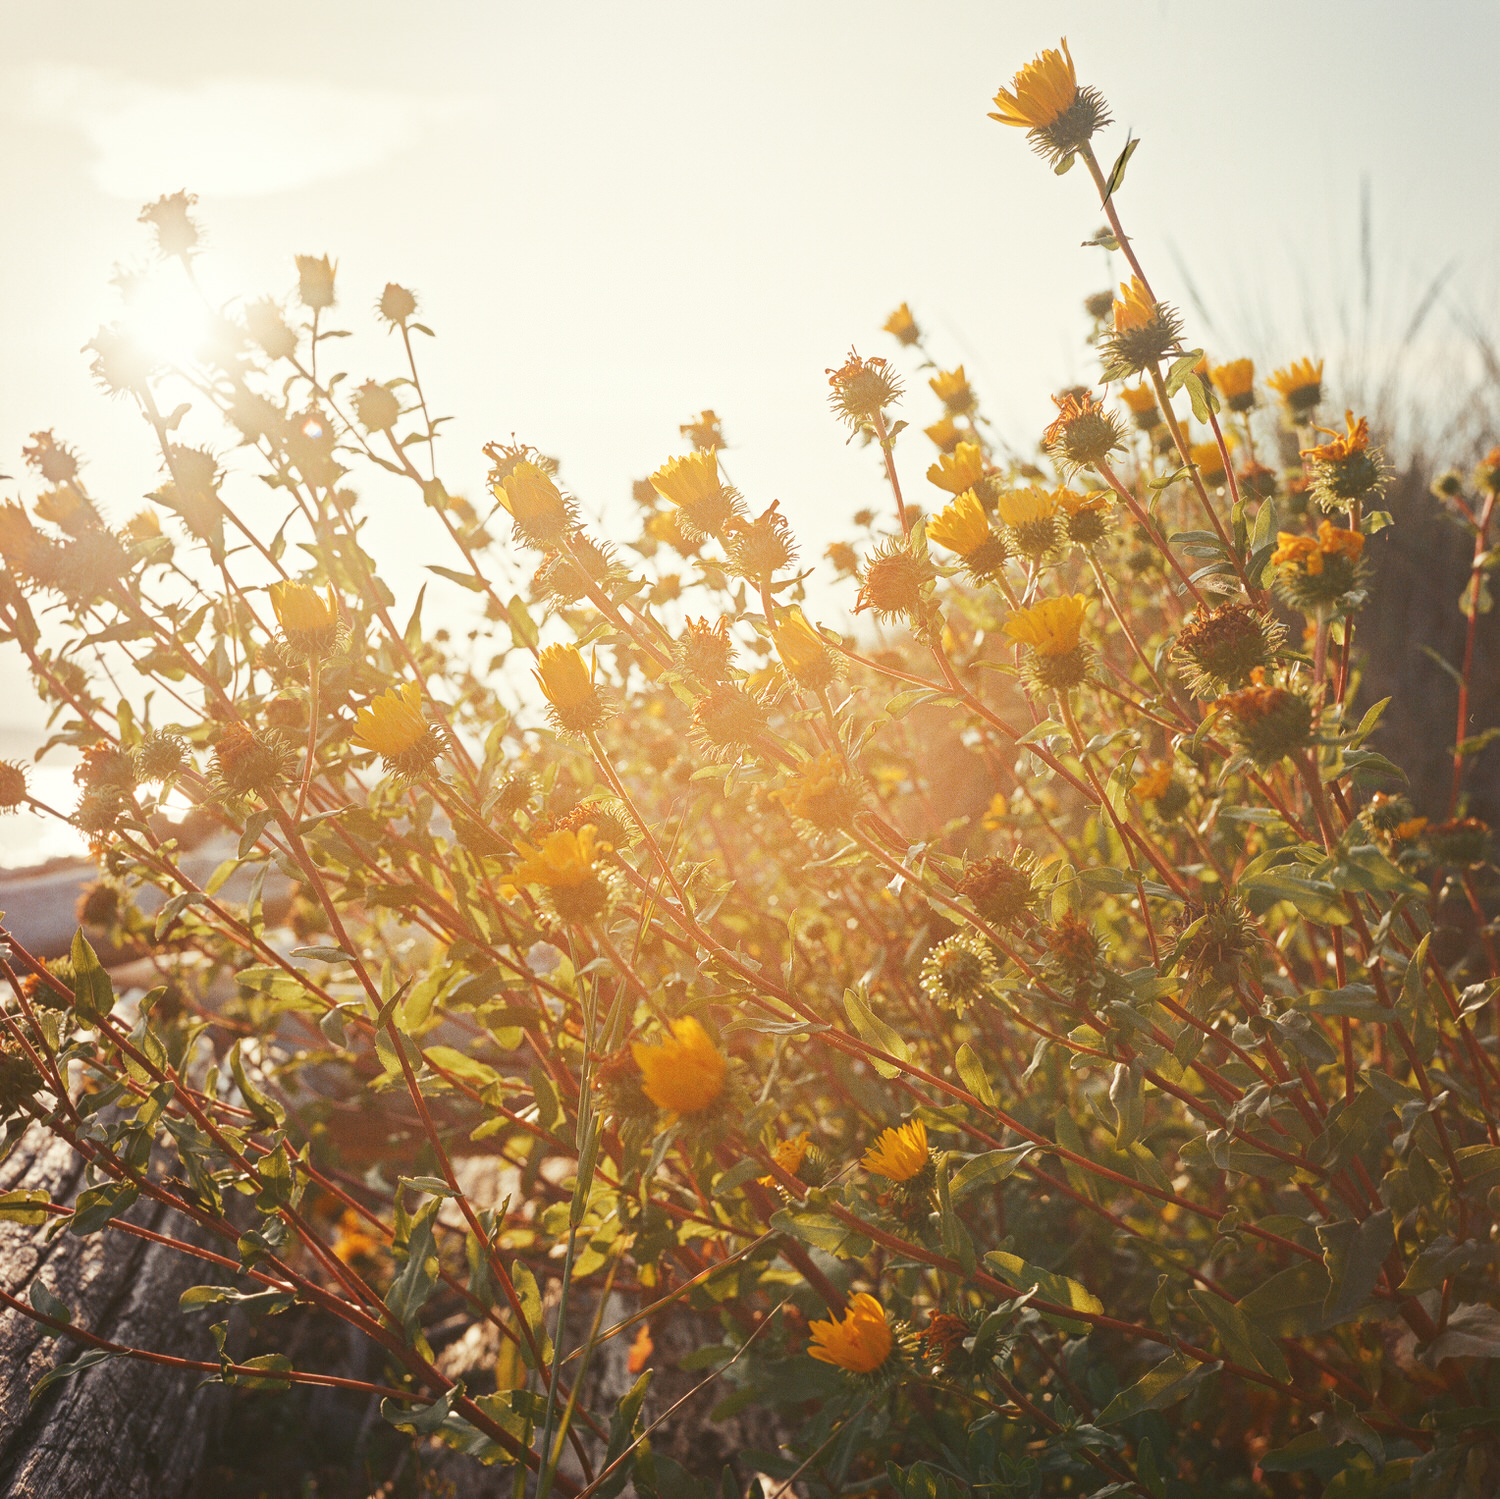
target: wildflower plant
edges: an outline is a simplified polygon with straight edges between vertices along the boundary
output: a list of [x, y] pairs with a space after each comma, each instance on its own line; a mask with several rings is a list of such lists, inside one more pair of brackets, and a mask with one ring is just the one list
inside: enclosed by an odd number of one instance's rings
[[[188, 1366], [288, 1407], [315, 1386], [350, 1392], [421, 1451], [436, 1442], [512, 1471], [517, 1495], [748, 1494], [765, 1476], [816, 1493], [1198, 1494], [1492, 1494], [1500, 1484], [1495, 1264], [1500, 1146], [1494, 839], [1468, 803], [1468, 689], [1485, 609], [1500, 450], [1441, 485], [1441, 503], [1475, 543], [1449, 804], [1425, 809], [1401, 799], [1398, 770], [1369, 746], [1381, 705], [1355, 715], [1358, 629], [1380, 472], [1363, 419], [1315, 430], [1325, 371], [1308, 355], [1257, 383], [1248, 359], [1212, 364], [1153, 285], [1120, 216], [1132, 139], [1107, 168], [1095, 154], [1111, 114], [1062, 43], [1016, 73], [994, 102], [1055, 169], [1082, 162], [1122, 292], [1089, 305], [1101, 367], [1023, 457], [998, 448], [964, 367], [942, 368], [905, 303], [885, 322], [890, 357], [854, 354], [826, 372], [834, 421], [879, 449], [880, 469], [829, 565], [857, 627], [841, 634], [795, 572], [799, 515], [728, 481], [723, 419], [704, 409], [632, 490], [633, 534], [603, 537], [557, 461], [516, 440], [491, 442], [485, 505], [449, 489], [415, 354], [419, 298], [397, 283], [350, 289], [331, 255], [296, 257], [294, 298], [242, 303], [234, 343], [185, 368], [159, 363], [110, 326], [90, 346], [100, 384], [139, 411], [162, 468], [149, 510], [116, 531], [66, 440], [32, 433], [21, 487], [0, 506], [0, 644], [21, 656], [77, 766], [77, 804], [56, 810], [89, 838], [105, 874], [66, 960], [44, 961], [12, 933], [0, 961], [0, 1149], [35, 1129], [69, 1144], [87, 1173], [76, 1200], [0, 1193], [0, 1220], [28, 1234], [142, 1235], [132, 1203], [161, 1209], [161, 1242], [200, 1266], [184, 1315], [213, 1317], [218, 1356]], [[429, 596], [399, 612], [364, 543], [362, 486], [379, 474], [452, 543]], [[0, 1299], [59, 1338], [53, 1384], [103, 1359], [181, 1357], [104, 1341], [48, 1288], [45, 1274]], [[776, 1448], [702, 1459], [717, 1441], [653, 1448], [650, 1434], [698, 1384], [725, 1418], [756, 1406]], [[166, 270], [187, 275], [204, 251], [187, 193], [142, 214]], [[310, 1311], [342, 1319], [369, 1355], [330, 1374], [279, 1331]], [[331, 371], [340, 309], [373, 305], [389, 368]], [[459, 1376], [442, 1337], [477, 1328], [501, 1353]], [[211, 878], [192, 876], [182, 804], [223, 852]], [[0, 763], [0, 811], [37, 806], [24, 768]], [[192, 448], [162, 414], [181, 406], [225, 440]], [[103, 930], [136, 965], [114, 978], [87, 934]], [[926, 476], [943, 501], [925, 521], [902, 489]], [[1287, 425], [1306, 470], [1269, 467]], [[267, 522], [249, 467], [285, 508]], [[616, 1350], [630, 1389], [599, 1377]]]

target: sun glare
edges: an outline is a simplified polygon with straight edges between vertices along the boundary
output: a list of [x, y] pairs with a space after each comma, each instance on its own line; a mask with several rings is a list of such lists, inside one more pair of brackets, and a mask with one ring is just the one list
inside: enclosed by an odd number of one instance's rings
[[131, 291], [124, 321], [133, 340], [145, 351], [165, 362], [182, 365], [195, 362], [210, 331], [212, 318], [198, 294], [181, 277], [163, 273], [176, 268], [163, 267], [142, 279]]

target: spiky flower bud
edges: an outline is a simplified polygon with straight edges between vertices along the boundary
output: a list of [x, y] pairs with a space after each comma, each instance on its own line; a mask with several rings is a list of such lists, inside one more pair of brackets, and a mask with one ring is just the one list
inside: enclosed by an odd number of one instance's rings
[[881, 544], [867, 560], [860, 575], [862, 584], [855, 606], [856, 614], [870, 608], [883, 621], [916, 617], [922, 608], [924, 588], [935, 575], [931, 563], [906, 540], [891, 540]]
[[1276, 568], [1275, 585], [1279, 593], [1290, 603], [1308, 613], [1337, 606], [1363, 581], [1364, 571], [1361, 562], [1365, 539], [1360, 532], [1336, 527], [1326, 520], [1320, 523], [1317, 538], [1278, 532], [1278, 546], [1269, 563]]
[[974, 1002], [985, 995], [998, 979], [999, 970], [988, 944], [966, 933], [961, 933], [937, 943], [923, 962], [919, 986], [932, 1001], [962, 1017]]
[[872, 426], [885, 409], [902, 395], [902, 384], [887, 360], [879, 357], [863, 358], [851, 348], [844, 364], [838, 368], [826, 370], [831, 390], [829, 399], [834, 412], [855, 431]]
[[1179, 315], [1168, 306], [1154, 300], [1144, 283], [1134, 276], [1129, 283], [1122, 283], [1119, 297], [1114, 303], [1111, 330], [1101, 340], [1101, 350], [1105, 363], [1104, 379], [1109, 380], [1141, 374], [1156, 368], [1162, 359], [1179, 347], [1182, 324]]
[[1091, 393], [1085, 392], [1080, 396], [1070, 392], [1053, 399], [1059, 414], [1044, 432], [1043, 444], [1050, 457], [1068, 474], [1099, 463], [1124, 446], [1124, 433], [1117, 419], [1095, 403]]
[[1263, 671], [1258, 669], [1251, 685], [1221, 697], [1218, 704], [1228, 712], [1235, 740], [1252, 761], [1263, 769], [1268, 769], [1284, 757], [1307, 746], [1313, 727], [1313, 714], [1310, 700], [1291, 689], [1266, 683]]
[[1346, 431], [1342, 435], [1331, 429], [1316, 427], [1312, 429], [1330, 437], [1330, 442], [1300, 451], [1305, 463], [1305, 471], [1312, 479], [1315, 497], [1325, 511], [1343, 509], [1377, 491], [1382, 483], [1382, 470], [1378, 453], [1370, 451], [1368, 420], [1362, 417], [1356, 422], [1351, 410], [1346, 410]]
[[1269, 667], [1284, 638], [1284, 629], [1268, 614], [1242, 602], [1228, 602], [1206, 612], [1201, 609], [1188, 618], [1179, 633], [1172, 654], [1194, 692], [1202, 698], [1246, 685], [1255, 669]]
[[367, 432], [376, 433], [390, 430], [399, 418], [401, 411], [399, 399], [388, 387], [368, 379], [356, 390], [353, 400], [355, 415]]
[[393, 325], [402, 325], [415, 314], [417, 306], [416, 297], [410, 290], [394, 282], [386, 283], [376, 307], [380, 317]]
[[772, 794], [788, 813], [823, 831], [835, 831], [849, 827], [863, 800], [863, 788], [836, 752], [828, 751], [805, 762], [788, 785]]
[[199, 244], [201, 236], [200, 229], [190, 216], [189, 211], [197, 202], [197, 195], [181, 191], [165, 196], [142, 208], [137, 222], [150, 225], [154, 231], [158, 252], [163, 258], [180, 257], [186, 260]]
[[982, 859], [968, 866], [957, 884], [958, 893], [972, 900], [977, 911], [988, 921], [998, 925], [1009, 925], [1023, 920], [1035, 905], [1038, 895], [1035, 885], [1033, 861], [1027, 853], [1018, 852], [1011, 857], [993, 856]]
[[727, 618], [721, 618], [711, 625], [706, 618], [687, 619], [677, 650], [679, 660], [688, 674], [704, 684], [727, 681], [736, 645], [729, 633]]
[[29, 793], [26, 769], [22, 764], [10, 761], [0, 761], [0, 813], [13, 812], [27, 803]]

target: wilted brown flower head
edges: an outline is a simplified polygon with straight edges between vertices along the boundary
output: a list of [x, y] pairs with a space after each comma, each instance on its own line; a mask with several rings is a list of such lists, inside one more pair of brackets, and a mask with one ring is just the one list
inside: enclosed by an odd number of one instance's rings
[[51, 429], [31, 433], [32, 446], [22, 448], [22, 454], [27, 465], [40, 473], [49, 484], [70, 484], [76, 479], [79, 466], [77, 454], [68, 444], [58, 441]]
[[197, 196], [184, 190], [161, 198], [142, 208], [137, 222], [150, 225], [154, 232], [159, 253], [163, 258], [180, 257], [186, 260], [200, 243], [201, 236], [199, 228], [188, 212], [197, 202]]
[[383, 290], [377, 304], [377, 310], [380, 317], [393, 325], [402, 325], [415, 314], [417, 307], [416, 297], [410, 290], [394, 282], [388, 282]]

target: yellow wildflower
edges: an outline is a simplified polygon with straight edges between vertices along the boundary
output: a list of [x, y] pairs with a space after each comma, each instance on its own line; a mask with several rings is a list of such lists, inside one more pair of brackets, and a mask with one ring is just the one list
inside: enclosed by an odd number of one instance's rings
[[816, 1320], [810, 1323], [812, 1339], [808, 1349], [809, 1356], [855, 1374], [870, 1374], [881, 1368], [890, 1356], [894, 1343], [894, 1336], [884, 1310], [875, 1298], [865, 1292], [854, 1297], [845, 1316], [839, 1320]]
[[679, 506], [691, 506], [694, 502], [716, 497], [722, 488], [718, 472], [717, 452], [713, 449], [704, 449], [670, 460], [649, 477], [651, 484], [662, 497]]
[[976, 489], [984, 480], [984, 463], [982, 451], [976, 443], [960, 441], [951, 455], [946, 453], [927, 470], [927, 478], [932, 484], [955, 495], [962, 494], [965, 490]]
[[1122, 387], [1119, 394], [1129, 410], [1136, 416], [1155, 411], [1157, 407], [1156, 393], [1152, 387], [1144, 385]]
[[971, 487], [927, 522], [925, 534], [929, 540], [945, 547], [963, 557], [968, 557], [992, 538], [988, 521], [974, 491]]
[[1082, 493], [1066, 488], [1061, 488], [1053, 492], [1053, 499], [1058, 509], [1071, 518], [1087, 512], [1103, 513], [1108, 510], [1114, 499], [1108, 490], [1098, 490]]
[[306, 639], [327, 637], [338, 623], [331, 587], [328, 592], [326, 602], [307, 584], [290, 581], [282, 581], [269, 587], [271, 604], [278, 622], [289, 639]]
[[142, 542], [153, 540], [162, 536], [160, 520], [154, 511], [143, 509], [129, 519], [124, 528], [126, 536], [133, 541]]
[[89, 504], [71, 483], [47, 490], [34, 503], [35, 513], [40, 520], [58, 526], [76, 536], [98, 522], [98, 518]]
[[951, 371], [941, 371], [929, 380], [929, 386], [943, 403], [949, 416], [967, 415], [972, 411], [976, 403], [963, 366]]
[[1212, 371], [1213, 383], [1233, 409], [1240, 409], [1233, 404], [1239, 399], [1254, 392], [1254, 365], [1252, 359], [1240, 358], [1215, 367]]
[[834, 677], [834, 662], [822, 637], [808, 622], [800, 608], [793, 608], [774, 632], [775, 648], [788, 673], [801, 685], [815, 691], [827, 687]]
[[427, 773], [444, 748], [443, 734], [428, 724], [421, 711], [422, 694], [419, 684], [412, 682], [385, 692], [357, 712], [354, 739], [363, 746], [380, 754], [389, 770], [408, 781], [416, 780]]
[[1304, 358], [1274, 372], [1267, 379], [1266, 384], [1277, 393], [1291, 413], [1298, 414], [1318, 405], [1322, 397], [1323, 359], [1314, 360]]
[[1072, 106], [1078, 94], [1076, 74], [1067, 43], [1063, 37], [1060, 51], [1047, 49], [1018, 71], [1012, 81], [1010, 90], [999, 88], [993, 100], [997, 108], [989, 117], [1007, 125], [1033, 130], [1043, 129], [1052, 124]]
[[1164, 761], [1136, 778], [1132, 790], [1136, 799], [1143, 802], [1155, 800], [1162, 796], [1172, 784], [1173, 770], [1170, 762]]
[[430, 729], [421, 712], [421, 689], [418, 683], [412, 682], [386, 691], [357, 713], [355, 739], [390, 762], [398, 759], [420, 743]]
[[997, 502], [997, 510], [1002, 521], [1016, 530], [1033, 522], [1050, 519], [1057, 514], [1057, 504], [1052, 492], [1033, 486], [1002, 493]]
[[1212, 440], [1199, 443], [1190, 444], [1189, 450], [1191, 461], [1199, 469], [1201, 477], [1205, 484], [1215, 486], [1223, 483], [1226, 476], [1225, 464], [1218, 444]]
[[690, 1016], [671, 1021], [669, 1036], [657, 1044], [632, 1043], [632, 1054], [642, 1074], [642, 1087], [648, 1098], [658, 1107], [676, 1115], [701, 1113], [715, 1103], [723, 1094], [728, 1061], [697, 1019]]
[[345, 1266], [353, 1266], [358, 1262], [372, 1260], [382, 1249], [382, 1241], [370, 1232], [365, 1222], [353, 1208], [344, 1211], [336, 1226], [335, 1237], [331, 1247], [333, 1253]]
[[1398, 823], [1393, 830], [1394, 837], [1398, 840], [1411, 840], [1419, 836], [1427, 827], [1429, 819], [1424, 816], [1418, 816]]
[[1315, 426], [1313, 430], [1325, 434], [1332, 440], [1328, 443], [1300, 451], [1302, 458], [1326, 462], [1339, 463], [1366, 450], [1369, 442], [1368, 420], [1362, 416], [1356, 423], [1351, 410], [1346, 410], [1346, 432], [1343, 436], [1331, 429]]
[[1278, 546], [1270, 560], [1272, 565], [1287, 565], [1309, 576], [1317, 577], [1330, 559], [1341, 558], [1352, 564], [1359, 562], [1364, 546], [1364, 536], [1357, 531], [1334, 527], [1329, 520], [1320, 522], [1317, 538], [1278, 533]]
[[946, 413], [939, 421], [925, 428], [924, 432], [943, 453], [950, 453], [955, 449], [961, 439], [961, 430]]
[[597, 727], [603, 716], [603, 706], [581, 654], [573, 645], [555, 644], [541, 651], [534, 675], [551, 707], [551, 715], [558, 727], [577, 733], [586, 733]]
[[1113, 329], [1118, 333], [1147, 326], [1157, 315], [1157, 304], [1139, 278], [1133, 276], [1129, 283], [1121, 283], [1120, 296], [1113, 303]]
[[551, 889], [564, 889], [580, 886], [595, 878], [595, 866], [601, 854], [610, 851], [611, 845], [597, 840], [597, 828], [592, 824], [585, 824], [576, 830], [564, 829], [549, 834], [539, 848], [518, 839], [515, 845], [524, 860], [508, 877], [515, 884], [539, 884]]
[[695, 450], [711, 450], [724, 448], [725, 442], [721, 426], [721, 420], [713, 409], [706, 409], [701, 412], [697, 420], [679, 426], [680, 434], [689, 438]]
[[[801, 1166], [810, 1144], [810, 1135], [806, 1130], [795, 1136], [779, 1142], [773, 1149], [771, 1153], [775, 1165], [789, 1176], [796, 1176], [798, 1170]], [[758, 1178], [760, 1184], [766, 1186], [776, 1186], [776, 1178], [771, 1175]]]
[[883, 330], [893, 335], [903, 345], [911, 345], [918, 342], [921, 335], [915, 319], [904, 301], [888, 318], [883, 325]]
[[1315, 576], [1321, 573], [1323, 568], [1323, 555], [1315, 538], [1278, 531], [1278, 546], [1269, 560], [1272, 566], [1290, 565], [1308, 574]]
[[884, 1129], [860, 1162], [863, 1168], [898, 1183], [904, 1183], [918, 1177], [927, 1167], [930, 1159], [925, 1125], [919, 1120], [914, 1119], [899, 1127]]
[[1083, 595], [1073, 595], [1044, 601], [1010, 615], [1004, 625], [1005, 633], [1018, 642], [1029, 646], [1043, 657], [1054, 657], [1066, 655], [1078, 647], [1082, 623], [1091, 602]]
[[567, 504], [549, 473], [529, 459], [522, 458], [514, 462], [502, 479], [493, 480], [491, 487], [495, 498], [511, 516], [516, 525], [527, 537], [539, 543], [554, 544], [561, 535], [569, 518]]

